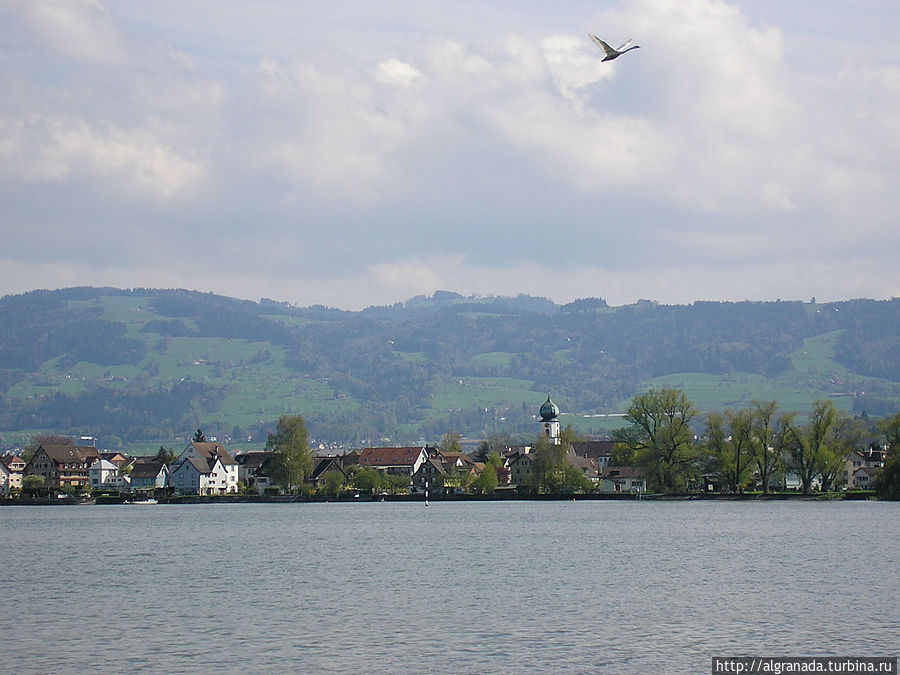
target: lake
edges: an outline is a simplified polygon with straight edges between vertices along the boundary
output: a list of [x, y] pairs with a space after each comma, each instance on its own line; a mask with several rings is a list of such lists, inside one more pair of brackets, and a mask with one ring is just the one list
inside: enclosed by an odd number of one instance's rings
[[712, 655], [818, 655], [895, 656], [900, 646], [900, 504], [869, 502], [581, 502], [372, 503], [65, 506], [0, 508], [2, 672], [35, 673], [101, 671], [405, 673], [709, 673]]

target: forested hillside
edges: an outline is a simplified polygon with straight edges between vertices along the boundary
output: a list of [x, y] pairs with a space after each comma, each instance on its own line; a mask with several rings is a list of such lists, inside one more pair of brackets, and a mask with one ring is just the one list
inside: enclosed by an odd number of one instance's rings
[[784, 408], [806, 409], [817, 399], [832, 397], [845, 408], [875, 416], [900, 409], [900, 301], [857, 300], [830, 304], [791, 302], [697, 302], [687, 306], [666, 306], [647, 301], [611, 308], [602, 299], [585, 299], [561, 306], [543, 298], [466, 298], [450, 291], [353, 313], [319, 306], [300, 308], [270, 300], [253, 302], [182, 290], [77, 288], [36, 292], [0, 298], [0, 428], [5, 438], [37, 430], [94, 434], [109, 442], [174, 439], [201, 426], [212, 434], [258, 443], [282, 412], [304, 414], [316, 439], [340, 442], [431, 440], [452, 429], [474, 437], [493, 432], [532, 433], [534, 412], [549, 390], [567, 416], [562, 420], [586, 431], [599, 431], [599, 414], [621, 412], [632, 395], [659, 382], [677, 382], [708, 411], [757, 398], [778, 399]]

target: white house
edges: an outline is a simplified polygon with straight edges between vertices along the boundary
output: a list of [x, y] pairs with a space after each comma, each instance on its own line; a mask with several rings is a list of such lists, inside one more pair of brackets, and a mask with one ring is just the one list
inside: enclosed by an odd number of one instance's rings
[[98, 459], [92, 464], [88, 470], [89, 484], [92, 489], [109, 489], [120, 490], [125, 483], [124, 478], [119, 472], [119, 468], [111, 462], [105, 459]]
[[644, 469], [639, 467], [622, 466], [618, 467], [606, 466], [601, 471], [599, 491], [604, 493], [639, 492], [646, 492], [646, 473]]
[[10, 483], [10, 475], [11, 473], [5, 463], [0, 460], [0, 496], [4, 497], [8, 495], [11, 488]]
[[[196, 494], [219, 494], [238, 493], [239, 466], [227, 449], [219, 443], [191, 442], [176, 460], [171, 471], [172, 482], [177, 492], [184, 492]], [[184, 460], [201, 460], [201, 462], [192, 462], [187, 466]]]

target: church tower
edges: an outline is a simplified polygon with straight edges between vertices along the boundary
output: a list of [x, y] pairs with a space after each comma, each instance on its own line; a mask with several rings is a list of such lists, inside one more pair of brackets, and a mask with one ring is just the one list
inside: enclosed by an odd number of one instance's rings
[[541, 407], [539, 413], [541, 417], [542, 433], [546, 437], [555, 445], [560, 445], [560, 434], [558, 417], [559, 413], [559, 408], [552, 401], [548, 392], [548, 397], [545, 403]]

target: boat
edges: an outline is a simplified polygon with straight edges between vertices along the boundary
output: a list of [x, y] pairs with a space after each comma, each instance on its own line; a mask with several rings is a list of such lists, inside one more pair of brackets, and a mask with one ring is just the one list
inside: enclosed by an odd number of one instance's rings
[[138, 505], [147, 505], [156, 504], [159, 502], [153, 498], [148, 498], [148, 499], [128, 501], [124, 502], [127, 504]]

